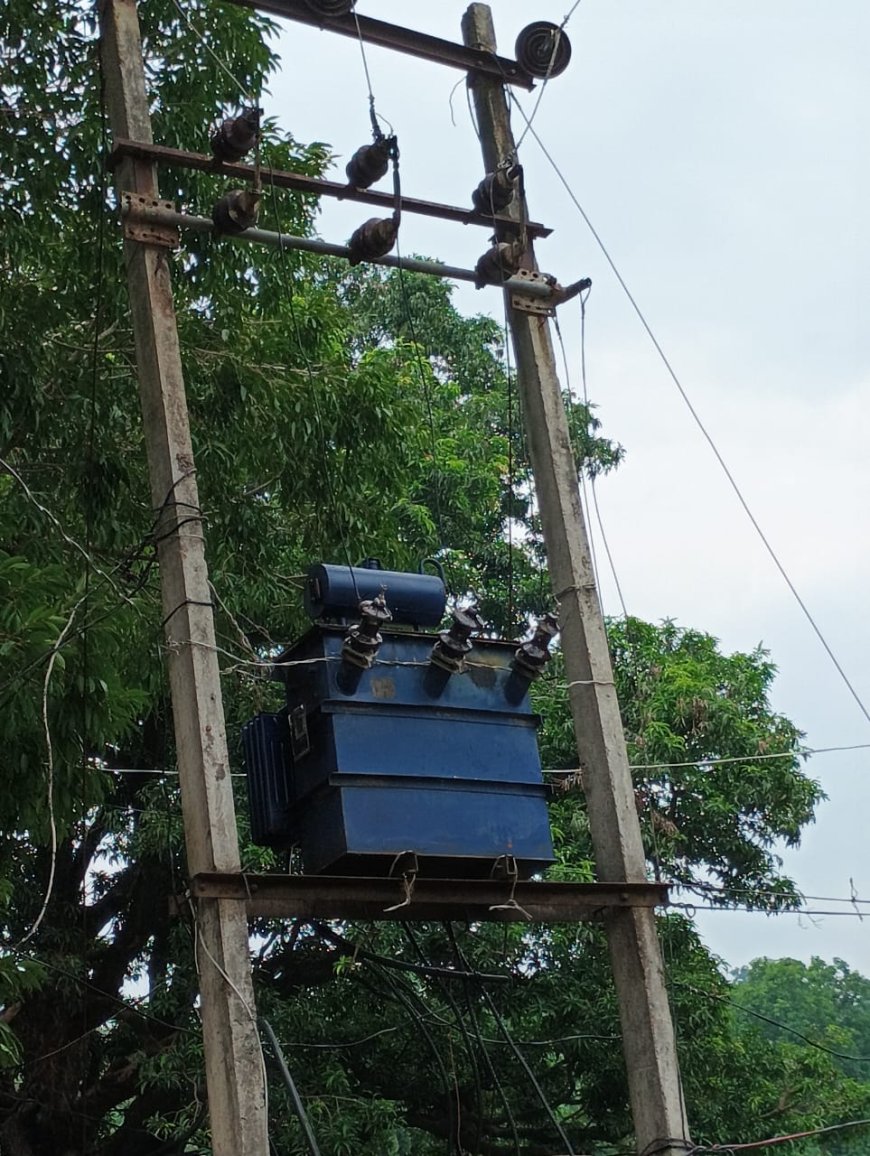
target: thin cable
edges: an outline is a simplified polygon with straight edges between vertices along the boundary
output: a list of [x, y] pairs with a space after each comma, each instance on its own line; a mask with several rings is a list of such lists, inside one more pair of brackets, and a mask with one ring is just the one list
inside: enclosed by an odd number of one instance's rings
[[584, 221], [645, 331], [699, 430], [707, 442], [756, 533], [846, 687], [866, 720], [870, 723], [870, 713], [821, 630], [760, 525], [718, 447], [704, 424], [647, 320], [596, 229], [574, 193], [569, 183], [517, 101], [513, 100], [514, 104], [527, 124], [527, 130], [533, 137]]
[[786, 1032], [800, 1039], [810, 1047], [839, 1059], [857, 1063], [870, 1063], [870, 1056], [856, 1056], [847, 1054], [828, 1047], [815, 1041], [801, 1032], [768, 1016], [747, 1007], [729, 998], [675, 979], [675, 985], [693, 993], [730, 1006], [750, 1016]]
[[[580, 467], [578, 471], [578, 479], [581, 492], [581, 501], [583, 516], [588, 529], [588, 539], [595, 587], [601, 600], [601, 584], [595, 542], [592, 534], [589, 514], [590, 504], [588, 496], [584, 463]], [[553, 319], [563, 365], [566, 388], [570, 396], [572, 390], [570, 369], [565, 345], [557, 313]], [[576, 429], [571, 429], [569, 424], [569, 431], [573, 436], [575, 444], [573, 448], [576, 454], [579, 449]], [[589, 434], [588, 411], [587, 405], [587, 422], [586, 435], [587, 441]], [[609, 549], [607, 555], [610, 560]], [[611, 571], [613, 569], [611, 558]], [[617, 581], [617, 590], [619, 585]]]
[[203, 32], [195, 25], [186, 11], [178, 0], [173, 0], [173, 4], [202, 46], [228, 78], [232, 81], [249, 104], [255, 104], [259, 103], [221, 59], [208, 42]]
[[[623, 616], [627, 621], [628, 615], [625, 600], [605, 529], [597, 493], [595, 473], [590, 475], [590, 486], [595, 512], [605, 551], [613, 578]], [[581, 314], [581, 379], [583, 399], [587, 417], [587, 437], [589, 432], [589, 398], [587, 378], [586, 347], [586, 306], [591, 290], [587, 290], [579, 295]]]
[[582, 0], [576, 0], [569, 12], [564, 17], [553, 38], [553, 46], [547, 70], [541, 88], [531, 112], [526, 129], [524, 130], [516, 144], [517, 151], [530, 130], [533, 122], [537, 115], [545, 92], [551, 78], [552, 69], [555, 63], [562, 34], [565, 28]]
[[44, 735], [46, 746], [46, 785], [49, 823], [50, 829], [50, 864], [48, 881], [41, 907], [36, 918], [28, 930], [18, 942], [13, 946], [12, 950], [19, 948], [33, 937], [43, 921], [52, 896], [55, 877], [58, 845], [58, 837], [54, 803], [54, 751], [48, 715], [48, 701], [50, 682], [60, 645], [72, 626], [75, 616], [83, 602], [83, 598], [76, 602], [57, 640], [47, 667], [43, 685], [42, 706], [42, 718]]
[[261, 1015], [259, 1022], [270, 1044], [281, 1074], [289, 1093], [298, 1119], [302, 1128], [311, 1156], [320, 1156], [320, 1151], [304, 1105], [275, 1034], [269, 1022]]
[[324, 423], [311, 362], [306, 351], [293, 300], [293, 274], [291, 269], [288, 274], [287, 256], [285, 248], [280, 242], [281, 232], [279, 207], [275, 185], [271, 182], [271, 195], [276, 227], [279, 238], [279, 268], [298, 347], [302, 357], [310, 389], [318, 433], [318, 440], [322, 461], [324, 483], [348, 569], [357, 598], [358, 593], [349, 546], [343, 523], [339, 515], [339, 508], [332, 478]]
[[709, 1153], [732, 1153], [738, 1151], [747, 1151], [760, 1149], [857, 1127], [862, 1127], [870, 1125], [870, 1119], [862, 1119], [781, 1136], [754, 1142], [707, 1146], [697, 1145], [686, 1156], [698, 1156]]
[[[629, 770], [651, 770], [693, 767], [707, 767], [727, 764], [750, 763], [780, 759], [807, 758], [821, 754], [870, 749], [870, 743], [863, 743], [819, 748], [803, 748], [799, 750], [777, 753], [768, 753], [745, 756], [731, 756], [719, 758], [711, 758], [700, 756], [696, 759], [672, 762], [629, 764]], [[564, 775], [575, 775], [579, 773], [579, 768], [567, 768], [565, 769], [544, 769], [543, 774]]]
[[[485, 1044], [472, 998], [470, 983], [464, 985], [466, 1002], [479, 1048], [504, 1110], [510, 1130], [516, 1156], [521, 1156], [520, 1141], [516, 1122], [504, 1087], [498, 1077], [493, 1063]], [[445, 921], [444, 926], [448, 934], [457, 964], [462, 966], [462, 955], [451, 921]]]
[[[486, 987], [481, 983], [479, 987], [487, 1005], [506, 1041], [531, 1082], [537, 1096], [566, 1149], [567, 1156], [577, 1156], [556, 1114], [550, 1105], [544, 1092], [527, 1061], [514, 1040], [504, 1020], [498, 1011]], [[462, 955], [460, 951], [460, 960]]]
[[[440, 480], [438, 442], [431, 391], [430, 376], [423, 361], [420, 343], [417, 336], [402, 267], [397, 268], [399, 286], [419, 377], [423, 392], [429, 431], [433, 473], [433, 495], [440, 550], [446, 549], [443, 514], [440, 497]], [[400, 245], [397, 236], [396, 247], [397, 257], [401, 259]]]

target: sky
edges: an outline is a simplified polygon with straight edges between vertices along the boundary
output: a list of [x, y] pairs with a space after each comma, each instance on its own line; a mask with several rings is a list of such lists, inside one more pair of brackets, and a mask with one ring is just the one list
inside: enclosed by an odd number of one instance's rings
[[[870, 623], [865, 606], [870, 577], [866, 516], [870, 494], [870, 329], [865, 321], [870, 303], [870, 83], [870, 4], [858, 0], [581, 0], [566, 27], [574, 52], [568, 71], [548, 83], [533, 124], [599, 233], [778, 556], [865, 704], [870, 704]], [[521, 148], [531, 215], [555, 230], [536, 247], [540, 266], [566, 283], [590, 275], [586, 349], [589, 391], [606, 435], [625, 445], [625, 464], [597, 486], [604, 526], [629, 613], [654, 621], [666, 618], [715, 634], [726, 652], [765, 645], [779, 669], [772, 703], [804, 730], [809, 748], [870, 743], [870, 725], [842, 682], [762, 544], [585, 224], [547, 160], [529, 136]], [[461, 73], [369, 46], [366, 55], [378, 111], [398, 132], [405, 194], [464, 206], [483, 172]], [[367, 91], [358, 42], [281, 21], [282, 68], [264, 107], [300, 140], [326, 140], [336, 152], [336, 180], [350, 154], [370, 137]], [[870, 898], [870, 874], [865, 835], [870, 804], [870, 750], [819, 754], [806, 765], [828, 795], [798, 850], [783, 850], [784, 866], [808, 896]], [[870, 976], [870, 905], [862, 922], [849, 904], [812, 901], [807, 907], [851, 913], [818, 917], [698, 912], [698, 924], [707, 946], [735, 967], [758, 956], [839, 957]], [[472, 267], [489, 244], [486, 230], [404, 215], [401, 249]], [[357, 12], [458, 41], [463, 1], [358, 0]], [[563, 21], [570, 0], [491, 0], [500, 52], [511, 57], [517, 32], [533, 20]], [[318, 226], [323, 238], [341, 243], [371, 211], [357, 204], [328, 202]], [[500, 292], [459, 285], [454, 298], [461, 310], [503, 316]], [[579, 389], [579, 309], [574, 303], [559, 313], [575, 389]], [[601, 565], [602, 598], [607, 613], [619, 612], [613, 578]], [[529, 114], [538, 93], [516, 93]]]

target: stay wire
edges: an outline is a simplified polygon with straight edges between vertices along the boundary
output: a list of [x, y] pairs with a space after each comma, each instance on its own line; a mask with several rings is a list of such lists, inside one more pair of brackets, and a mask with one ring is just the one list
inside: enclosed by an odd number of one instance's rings
[[517, 101], [512, 102], [526, 123], [528, 132], [534, 139], [584, 221], [652, 344], [700, 432], [709, 445], [729, 484], [764, 547], [846, 687], [866, 720], [870, 723], [870, 712], [838, 659], [762, 528], [712, 436], [703, 422], [640, 307], [615, 263], [603, 241], [558, 165]]

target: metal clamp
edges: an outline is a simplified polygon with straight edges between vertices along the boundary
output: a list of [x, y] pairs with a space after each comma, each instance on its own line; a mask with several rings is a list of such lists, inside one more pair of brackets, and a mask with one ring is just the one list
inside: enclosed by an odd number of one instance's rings
[[138, 193], [121, 192], [121, 210], [123, 225], [123, 234], [125, 239], [173, 250], [180, 248], [180, 234], [177, 226], [160, 222], [153, 214], [153, 210], [176, 211], [173, 202], [152, 198]]
[[[513, 290], [511, 296], [511, 305], [515, 310], [541, 316], [555, 316], [556, 307], [591, 288], [591, 278], [584, 278], [566, 287], [561, 286], [554, 276], [536, 270], [521, 268], [510, 278], [512, 286], [521, 281], [530, 286], [535, 285], [537, 292], [534, 296], [524, 293], [522, 287]], [[548, 287], [550, 291], [546, 296], [539, 296], [541, 287]]]

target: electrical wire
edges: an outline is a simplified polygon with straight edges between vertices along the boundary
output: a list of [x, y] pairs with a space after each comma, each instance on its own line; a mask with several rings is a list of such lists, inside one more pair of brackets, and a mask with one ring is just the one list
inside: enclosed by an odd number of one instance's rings
[[729, 484], [760, 540], [847, 689], [867, 721], [870, 722], [870, 712], [858, 692], [809, 609], [757, 519], [725, 459], [689, 397], [687, 392], [606, 246], [558, 165], [516, 99], [510, 97], [526, 123], [528, 132], [534, 139], [584, 221], [651, 342], [696, 425], [711, 449]]
[[561, 36], [570, 20], [583, 0], [576, 0], [569, 11], [564, 17], [553, 38], [553, 46], [546, 74], [534, 105], [528, 119], [527, 126], [518, 140], [516, 146], [518, 150], [532, 126], [537, 115], [545, 92], [551, 78], [551, 73], [557, 57]]
[[753, 1018], [786, 1032], [814, 1048], [818, 1052], [824, 1052], [839, 1060], [848, 1060], [854, 1064], [870, 1064], [870, 1055], [850, 1055], [820, 1043], [794, 1028], [789, 1028], [789, 1025], [748, 1007], [716, 992], [708, 992], [703, 988], [684, 983], [680, 980], [675, 979], [673, 984], [694, 995], [700, 995], [707, 999], [720, 1003], [724, 1003]]
[[[628, 614], [622, 588], [605, 529], [597, 492], [597, 479], [593, 472], [589, 478], [594, 508], [603, 544], [613, 578], [623, 616], [627, 620]], [[592, 289], [588, 289], [579, 295], [581, 315], [580, 335], [581, 335], [580, 351], [582, 395], [588, 423], [590, 410], [587, 376], [586, 345], [586, 306]]]
[[715, 1144], [711, 1146], [697, 1145], [688, 1152], [686, 1156], [702, 1156], [706, 1154], [722, 1153], [726, 1156], [730, 1153], [763, 1149], [778, 1145], [815, 1137], [852, 1128], [870, 1126], [870, 1119], [861, 1119], [775, 1137], [759, 1141], [745, 1143]]
[[302, 1100], [285, 1059], [284, 1055], [276, 1036], [269, 1022], [261, 1016], [259, 1022], [268, 1040], [282, 1077], [289, 1093], [298, 1119], [302, 1128], [311, 1156], [320, 1156], [320, 1152], [316, 1138]]
[[[296, 339], [308, 380], [318, 434], [319, 447], [322, 460], [324, 484], [340, 539], [346, 563], [356, 596], [358, 592], [349, 546], [343, 523], [339, 515], [339, 508], [331, 470], [324, 422], [312, 366], [305, 346], [294, 303], [293, 282], [293, 272], [289, 269], [285, 247], [279, 241], [278, 249], [281, 278]], [[280, 240], [281, 232], [279, 206], [274, 182], [270, 182], [271, 195], [276, 227]]]
[[[694, 767], [709, 767], [728, 764], [753, 763], [781, 759], [809, 758], [817, 755], [870, 749], [870, 743], [863, 743], [815, 748], [802, 748], [796, 751], [776, 753], [763, 753], [754, 755], [718, 757], [710, 758], [701, 756], [694, 760], [653, 763], [629, 764], [629, 770], [653, 770]], [[579, 775], [579, 768], [566, 768], [564, 769], [544, 769], [543, 774], [560, 775]]]
[[[558, 1118], [530, 1066], [520, 1050], [483, 982], [479, 982], [479, 989], [499, 1029], [508, 1045], [529, 1079], [537, 1096], [566, 1149], [567, 1156], [577, 1156]], [[459, 960], [468, 970], [468, 965], [459, 946], [454, 937], [454, 946]]]
[[239, 90], [247, 103], [256, 105], [260, 102], [252, 95], [218, 55], [210, 45], [204, 33], [194, 24], [186, 10], [178, 0], [172, 0], [175, 7], [202, 46], [218, 66]]

